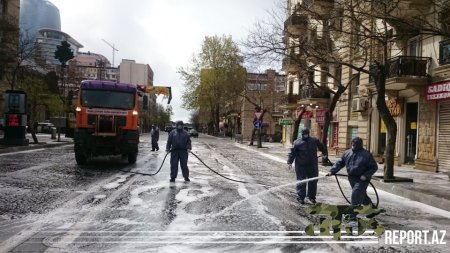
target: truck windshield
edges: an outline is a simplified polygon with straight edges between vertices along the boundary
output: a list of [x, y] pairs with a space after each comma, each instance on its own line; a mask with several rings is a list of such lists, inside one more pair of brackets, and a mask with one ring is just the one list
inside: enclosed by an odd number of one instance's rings
[[85, 107], [98, 107], [105, 108], [126, 109], [134, 109], [134, 93], [119, 92], [115, 91], [97, 90], [82, 90], [81, 95], [81, 105]]

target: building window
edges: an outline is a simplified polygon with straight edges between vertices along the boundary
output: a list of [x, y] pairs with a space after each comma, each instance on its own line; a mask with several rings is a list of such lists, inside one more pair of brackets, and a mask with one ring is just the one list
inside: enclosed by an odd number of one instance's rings
[[321, 81], [321, 86], [327, 86], [328, 84], [328, 74], [329, 70], [328, 66], [322, 66], [321, 69], [321, 76], [320, 76], [321, 78], [320, 83]]
[[359, 96], [359, 90], [360, 78], [360, 74], [358, 73], [352, 75], [352, 81], [350, 85], [350, 100], [354, 98]]
[[340, 65], [338, 65], [334, 67], [334, 71], [333, 75], [334, 77], [333, 84], [335, 89], [341, 84], [342, 72], [342, 66]]
[[408, 56], [414, 56], [412, 57], [420, 56], [420, 44], [418, 39], [416, 38], [417, 39], [412, 39], [409, 41], [408, 42], [408, 49], [407, 47], [408, 53], [407, 51]]
[[256, 83], [247, 83], [247, 90], [250, 91], [262, 91], [266, 90], [266, 86], [267, 86], [266, 84]]

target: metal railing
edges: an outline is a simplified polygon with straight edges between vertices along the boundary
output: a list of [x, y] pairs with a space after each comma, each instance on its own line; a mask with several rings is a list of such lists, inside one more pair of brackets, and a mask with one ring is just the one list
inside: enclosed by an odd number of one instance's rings
[[308, 19], [306, 15], [293, 14], [292, 16], [291, 14], [285, 22], [284, 25], [285, 32], [287, 30], [289, 26], [294, 26], [301, 25], [305, 27], [308, 25]]
[[287, 93], [289, 94], [285, 94], [282, 99], [282, 103], [285, 104], [293, 104], [298, 103], [296, 102], [300, 99], [300, 95], [291, 93]]
[[330, 93], [325, 90], [311, 86], [307, 86], [300, 89], [300, 99], [321, 98], [330, 98]]
[[[430, 57], [403, 56], [399, 56], [390, 59], [388, 63], [388, 69], [387, 78], [402, 77], [427, 77], [430, 61]], [[374, 74], [376, 66], [375, 65], [370, 65], [369, 71]], [[369, 82], [372, 83], [374, 82], [374, 76], [371, 74], [369, 77]]]

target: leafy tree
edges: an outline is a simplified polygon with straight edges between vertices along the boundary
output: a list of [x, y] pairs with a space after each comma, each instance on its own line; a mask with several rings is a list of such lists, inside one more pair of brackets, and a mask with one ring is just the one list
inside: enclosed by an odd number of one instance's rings
[[61, 45], [57, 46], [57, 48], [54, 54], [54, 58], [58, 60], [61, 64], [60, 74], [61, 76], [61, 89], [59, 93], [59, 96], [63, 104], [66, 105], [66, 86], [64, 78], [65, 78], [65, 70], [67, 66], [67, 62], [72, 59], [74, 58], [74, 54], [71, 48], [69, 43], [67, 41], [63, 41], [62, 40]]
[[242, 65], [242, 59], [238, 47], [231, 37], [223, 36], [221, 37], [215, 36], [210, 37], [206, 36], [199, 54], [193, 57], [191, 65], [185, 68], [180, 68], [178, 71], [185, 82], [185, 90], [183, 93], [183, 104], [186, 109], [198, 109], [205, 111], [209, 122], [213, 124], [215, 133], [217, 133], [220, 119], [220, 115], [224, 112], [225, 103], [234, 100], [244, 90], [246, 72]]

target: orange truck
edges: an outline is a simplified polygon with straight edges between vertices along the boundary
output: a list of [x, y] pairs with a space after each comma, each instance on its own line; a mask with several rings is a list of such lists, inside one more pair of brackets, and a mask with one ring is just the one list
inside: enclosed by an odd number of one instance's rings
[[119, 155], [126, 156], [130, 165], [137, 161], [139, 138], [139, 118], [140, 110], [146, 109], [148, 102], [147, 94], [162, 94], [168, 97], [170, 104], [171, 95], [171, 91], [170, 87], [155, 86], [143, 86], [131, 84], [100, 80], [86, 80], [81, 82], [79, 89], [75, 93], [75, 114], [74, 146], [75, 156], [77, 164], [82, 165], [87, 163], [91, 157], [107, 155]]

